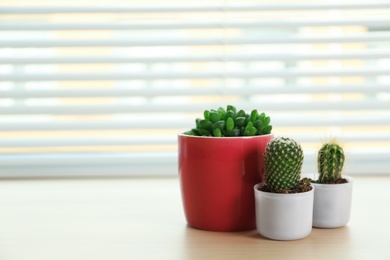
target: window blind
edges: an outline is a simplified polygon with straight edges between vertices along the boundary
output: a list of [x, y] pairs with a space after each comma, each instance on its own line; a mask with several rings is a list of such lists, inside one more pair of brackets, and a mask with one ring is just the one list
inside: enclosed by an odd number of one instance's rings
[[115, 6], [12, 6], [12, 2], [0, 5], [0, 177], [173, 176], [177, 175], [177, 133], [192, 128], [204, 110], [231, 104], [246, 110], [259, 109], [271, 117], [274, 135], [287, 135], [301, 142], [305, 152], [304, 173], [316, 172], [316, 153], [321, 143], [331, 137], [336, 137], [343, 144], [347, 154], [345, 174], [389, 174], [390, 163], [390, 3], [304, 3], [253, 1], [245, 5], [229, 4], [196, 4], [133, 6], [119, 4]]

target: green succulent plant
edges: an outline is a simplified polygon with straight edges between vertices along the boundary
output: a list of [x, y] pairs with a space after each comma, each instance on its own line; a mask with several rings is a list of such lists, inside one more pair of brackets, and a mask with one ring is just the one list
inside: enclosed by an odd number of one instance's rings
[[270, 122], [270, 117], [263, 113], [259, 114], [257, 110], [252, 110], [250, 115], [243, 110], [237, 110], [233, 105], [228, 105], [226, 109], [221, 107], [216, 110], [213, 109], [204, 111], [203, 118], [196, 118], [196, 127], [184, 133], [184, 134], [198, 136], [228, 137], [250, 136], [270, 134], [272, 129]]
[[343, 149], [339, 144], [338, 145], [334, 139], [328, 143], [325, 143], [319, 151], [317, 161], [319, 176], [318, 183], [332, 183], [341, 178], [342, 169], [345, 161], [345, 157]]
[[265, 164], [265, 179], [268, 189], [273, 192], [279, 192], [285, 190], [293, 190], [300, 182], [302, 165], [304, 157], [301, 145], [291, 138], [283, 137], [276, 137], [269, 142], [266, 147], [264, 160]]

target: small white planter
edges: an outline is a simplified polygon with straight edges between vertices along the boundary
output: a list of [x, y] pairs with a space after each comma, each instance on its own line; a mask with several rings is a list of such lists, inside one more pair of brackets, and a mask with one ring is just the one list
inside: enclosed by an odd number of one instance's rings
[[344, 226], [347, 224], [350, 218], [352, 196], [353, 178], [348, 176], [344, 176], [348, 181], [348, 183], [340, 184], [323, 184], [311, 183], [315, 188], [314, 198], [313, 221], [313, 227], [324, 228], [336, 228]]
[[257, 229], [261, 235], [267, 238], [275, 240], [294, 240], [301, 239], [309, 235], [312, 229], [313, 206], [314, 194], [314, 188], [310, 191], [302, 193], [288, 194], [281, 194], [259, 191], [260, 183], [254, 186]]

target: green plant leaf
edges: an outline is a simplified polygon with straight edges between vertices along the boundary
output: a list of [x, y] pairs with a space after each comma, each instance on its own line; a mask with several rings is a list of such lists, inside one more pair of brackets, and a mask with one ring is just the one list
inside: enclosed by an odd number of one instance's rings
[[250, 119], [250, 115], [246, 114], [245, 115], [246, 120], [245, 123], [245, 127], [250, 121], [251, 123]]
[[240, 129], [236, 128], [231, 130], [226, 130], [226, 134], [225, 135], [229, 137], [235, 137], [240, 136]]
[[196, 136], [196, 135], [191, 129], [190, 131], [187, 131], [183, 133], [186, 135]]
[[200, 121], [203, 119], [199, 118], [196, 118], [195, 122], [196, 120], [196, 127], [199, 128], [200, 126]]
[[236, 113], [234, 111], [230, 110], [229, 109], [226, 113], [224, 118], [225, 118], [226, 121], [229, 117], [230, 118], [235, 119], [236, 117]]
[[230, 110], [234, 112], [235, 114], [236, 112], [236, 108], [234, 106], [230, 105], [228, 105], [226, 110], [229, 111]]
[[205, 110], [203, 114], [204, 115], [204, 119], [209, 120], [209, 113], [211, 113], [207, 110]]
[[200, 132], [197, 128], [193, 128], [192, 130], [191, 128], [191, 132], [195, 133], [193, 134], [197, 136], [201, 136]]
[[203, 136], [210, 136], [211, 135], [210, 131], [203, 129], [199, 128], [196, 130], [198, 130], [200, 135]]
[[272, 129], [272, 126], [270, 125], [267, 126], [266, 125], [262, 131], [262, 134], [270, 134]]
[[225, 112], [224, 108], [220, 107], [217, 112], [219, 113], [221, 119], [224, 119], [226, 114], [226, 110]]
[[265, 126], [268, 126], [271, 120], [269, 116], [265, 117], [265, 118], [263, 122]]
[[244, 126], [246, 121], [245, 117], [236, 117], [238, 118], [234, 119], [234, 122], [235, 126], [239, 127], [240, 128]]
[[233, 118], [229, 117], [226, 122], [226, 129], [229, 130], [233, 130], [234, 128], [234, 122]]
[[250, 121], [253, 122], [255, 122], [258, 116], [258, 111], [256, 110], [252, 110], [250, 117]]
[[224, 120], [219, 120], [221, 121], [218, 121], [214, 123], [213, 123], [212, 127], [213, 131], [218, 128], [222, 131], [223, 130], [225, 129], [226, 123]]
[[244, 119], [246, 114], [244, 110], [239, 110], [236, 114], [237, 119], [239, 117], [244, 117]]
[[247, 126], [245, 127], [244, 136], [252, 136], [256, 134], [257, 130], [253, 125], [253, 123], [252, 122], [248, 122]]
[[215, 128], [217, 129], [214, 129], [213, 133], [215, 137], [222, 137], [222, 133], [220, 129], [219, 128]]
[[203, 129], [207, 130], [211, 130], [212, 129], [212, 125], [213, 123], [209, 120], [204, 119], [199, 121], [199, 127], [197, 127]]
[[260, 120], [258, 120], [254, 122], [253, 125], [255, 127], [258, 129], [264, 128], [263, 127], [264, 125], [262, 121]]
[[221, 120], [220, 114], [218, 112], [212, 111], [209, 114], [209, 120], [213, 123], [217, 122]]
[[260, 114], [259, 117], [260, 120], [264, 121], [264, 119], [266, 116], [266, 114], [264, 112]]
[[252, 136], [256, 135], [257, 129], [254, 127], [248, 127], [250, 128], [246, 128], [244, 132], [244, 136]]

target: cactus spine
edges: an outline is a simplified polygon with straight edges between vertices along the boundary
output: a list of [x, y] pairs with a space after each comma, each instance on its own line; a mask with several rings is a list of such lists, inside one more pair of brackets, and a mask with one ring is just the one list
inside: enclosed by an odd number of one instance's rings
[[341, 174], [345, 159], [343, 148], [339, 145], [333, 140], [333, 141], [324, 144], [318, 153], [318, 160], [317, 160], [319, 175], [319, 183], [334, 183], [337, 179], [341, 178]]
[[265, 156], [265, 177], [268, 188], [272, 191], [290, 190], [295, 188], [299, 184], [301, 171], [303, 162], [303, 151], [299, 143], [292, 139], [284, 137], [278, 137], [271, 140], [266, 147]]

